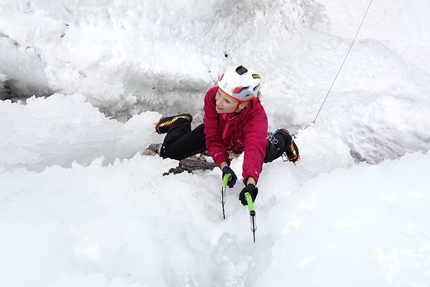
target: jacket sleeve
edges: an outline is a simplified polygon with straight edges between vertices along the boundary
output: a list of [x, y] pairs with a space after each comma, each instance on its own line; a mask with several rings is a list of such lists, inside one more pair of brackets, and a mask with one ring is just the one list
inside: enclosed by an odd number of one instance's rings
[[261, 172], [268, 143], [267, 139], [268, 125], [268, 119], [263, 107], [260, 105], [258, 112], [254, 113], [252, 118], [248, 122], [244, 130], [245, 134], [245, 144], [244, 155], [243, 170], [242, 174], [245, 185], [248, 177], [253, 177], [257, 183]]
[[222, 138], [222, 135], [220, 121], [220, 117], [215, 108], [215, 96], [218, 89], [217, 87], [212, 87], [206, 94], [204, 102], [204, 118], [203, 120], [205, 129], [204, 130], [206, 137], [206, 147], [213, 160], [218, 167], [224, 161], [230, 164], [229, 154]]

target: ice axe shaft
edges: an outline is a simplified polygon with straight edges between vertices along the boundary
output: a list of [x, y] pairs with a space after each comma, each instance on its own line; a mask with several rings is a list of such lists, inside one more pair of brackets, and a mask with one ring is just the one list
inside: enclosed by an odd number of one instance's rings
[[255, 233], [257, 229], [257, 226], [255, 218], [256, 213], [254, 209], [252, 198], [249, 192], [246, 192], [245, 195], [245, 199], [246, 199], [249, 212], [250, 216], [250, 228], [253, 233], [253, 240], [255, 244]]
[[221, 195], [221, 199], [220, 201], [222, 205], [223, 219], [225, 219], [225, 207], [224, 207], [226, 200], [226, 190], [228, 181], [231, 179], [231, 174], [225, 174], [222, 181]]

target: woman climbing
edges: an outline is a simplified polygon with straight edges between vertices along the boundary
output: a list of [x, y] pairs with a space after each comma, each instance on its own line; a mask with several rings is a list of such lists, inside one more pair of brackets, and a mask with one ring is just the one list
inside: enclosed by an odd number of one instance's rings
[[218, 167], [222, 170], [223, 176], [227, 173], [231, 175], [228, 186], [233, 187], [238, 179], [235, 173], [230, 167], [229, 151], [238, 154], [244, 152], [244, 160], [242, 168], [243, 182], [245, 186], [239, 194], [239, 199], [243, 205], [247, 204], [244, 194], [248, 191], [254, 201], [258, 193], [257, 183], [264, 163], [271, 162], [285, 153], [289, 160], [295, 164], [300, 158], [299, 151], [290, 134], [286, 129], [279, 129], [268, 136], [268, 121], [266, 113], [259, 99], [260, 95], [261, 79], [258, 73], [241, 65], [228, 69], [219, 79], [216, 86], [208, 90], [204, 99], [204, 114], [203, 123], [191, 130], [192, 115], [184, 114], [162, 118], [156, 124], [155, 128], [157, 133], [161, 134], [168, 133], [158, 151], [161, 157], [181, 160], [207, 150]]

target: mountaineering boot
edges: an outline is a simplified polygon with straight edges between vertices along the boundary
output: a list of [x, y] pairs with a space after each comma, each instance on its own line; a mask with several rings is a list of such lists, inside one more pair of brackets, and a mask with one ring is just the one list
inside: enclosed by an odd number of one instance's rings
[[269, 140], [279, 148], [282, 148], [284, 152], [283, 157], [284, 153], [288, 159], [288, 161], [292, 162], [295, 164], [297, 160], [300, 160], [299, 150], [292, 137], [288, 130], [284, 128], [282, 128], [277, 130], [269, 136]]
[[190, 122], [191, 122], [193, 118], [192, 117], [190, 114], [182, 114], [178, 115], [169, 117], [161, 118], [155, 125], [155, 129], [158, 134], [163, 134], [168, 132], [171, 125], [176, 121], [180, 119], [184, 119]]
[[299, 150], [292, 137], [288, 130], [284, 128], [283, 128], [281, 129], [280, 129], [279, 133], [283, 134], [286, 138], [287, 139], [285, 147], [285, 153], [287, 154], [288, 160], [294, 163], [298, 160], [300, 159]]

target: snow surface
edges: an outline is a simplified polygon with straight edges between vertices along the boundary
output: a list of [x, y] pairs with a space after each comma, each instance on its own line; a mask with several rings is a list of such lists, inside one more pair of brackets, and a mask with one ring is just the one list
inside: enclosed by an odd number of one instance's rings
[[[373, 1], [356, 40], [338, 76], [338, 72], [369, 5], [369, 1], [300, 0], [182, 1], [66, 0], [46, 1], [0, 0], [0, 119], [2, 123], [0, 140], [0, 286], [292, 286], [430, 286], [430, 154], [430, 25], [427, 0]], [[238, 63], [258, 69], [263, 79], [262, 100], [268, 114], [270, 129], [285, 127], [296, 134], [302, 158], [296, 167], [279, 159], [265, 165], [258, 185], [259, 193], [255, 203], [258, 230], [253, 244], [248, 211], [237, 199], [241, 184], [227, 191], [226, 220], [222, 219], [220, 199], [221, 173], [218, 169], [163, 176], [178, 161], [139, 155], [151, 143], [161, 142], [163, 137], [153, 133], [153, 123], [163, 115], [191, 112], [199, 123], [204, 95], [226, 67]], [[232, 168], [240, 175], [242, 156], [232, 162]]]

